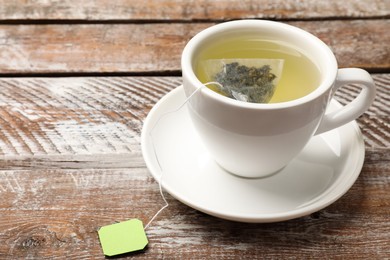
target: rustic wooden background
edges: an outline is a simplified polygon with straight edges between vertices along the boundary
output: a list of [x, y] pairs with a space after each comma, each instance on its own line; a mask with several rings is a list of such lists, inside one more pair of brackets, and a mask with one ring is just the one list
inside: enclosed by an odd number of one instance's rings
[[[360, 176], [349, 192], [334, 204], [309, 216], [285, 222], [266, 224], [242, 224], [218, 219], [189, 208], [167, 195], [170, 205], [152, 224], [147, 231], [150, 244], [144, 252], [122, 256], [144, 259], [208, 259], [303, 258], [384, 259], [390, 257], [390, 107], [390, 1], [338, 0], [325, 1], [265, 0], [206, 0], [190, 1], [170, 0], [154, 1], [116, 0], [57, 1], [37, 0], [0, 1], [0, 259], [104, 259], [97, 234], [98, 227], [136, 217], [146, 223], [163, 204], [157, 184], [146, 168], [140, 151], [140, 135], [143, 121], [151, 108], [162, 96], [181, 84], [180, 57], [184, 45], [196, 33], [213, 24], [232, 19], [257, 18], [277, 20], [300, 27], [318, 36], [334, 50], [341, 67], [360, 67], [370, 71], [377, 85], [378, 93], [374, 105], [358, 121], [364, 135], [366, 147], [365, 163]], [[358, 91], [357, 86], [351, 85], [338, 92], [337, 99], [343, 103], [349, 102]]]

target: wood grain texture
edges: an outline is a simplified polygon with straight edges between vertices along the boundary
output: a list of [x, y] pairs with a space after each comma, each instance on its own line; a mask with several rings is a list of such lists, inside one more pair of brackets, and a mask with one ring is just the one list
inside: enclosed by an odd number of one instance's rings
[[[102, 226], [138, 217], [146, 224], [164, 204], [156, 182], [145, 167], [140, 148], [140, 137], [143, 121], [153, 105], [164, 95], [181, 84], [180, 71], [180, 56], [185, 43], [198, 32], [216, 23], [234, 19], [259, 18], [284, 21], [313, 33], [332, 48], [341, 67], [362, 67], [379, 74], [372, 74], [378, 88], [375, 101], [368, 111], [357, 120], [363, 134], [366, 146], [365, 160], [360, 176], [350, 190], [339, 200], [322, 210], [305, 217], [280, 223], [248, 224], [227, 221], [206, 215], [183, 204], [166, 194], [170, 205], [146, 230], [150, 245], [143, 252], [121, 256], [120, 259], [388, 259], [390, 254], [390, 73], [390, 19], [390, 0], [301, 1], [291, 0], [197, 0], [144, 0], [86, 0], [82, 1], [58, 0], [0, 0], [0, 259], [105, 259], [98, 239], [97, 230]], [[350, 102], [360, 89], [357, 85], [348, 85], [338, 91], [335, 98], [343, 104]], [[131, 75], [127, 77], [104, 77], [108, 75]], [[74, 75], [95, 77], [57, 77]], [[148, 77], [152, 75], [162, 75], [171, 77]]]
[[[211, 23], [191, 23], [153, 24], [119, 24], [49, 25], [0, 25], [0, 75], [4, 74], [53, 73], [149, 73], [180, 71], [180, 56], [185, 45], [195, 34], [212, 25]], [[373, 71], [390, 69], [390, 35], [388, 31], [390, 20], [353, 20], [351, 21], [334, 21], [288, 22], [316, 35], [332, 48], [341, 67], [361, 67]]]
[[37, 167], [51, 162], [53, 167], [80, 167], [80, 163], [87, 167], [101, 163], [107, 167], [138, 166], [144, 162], [139, 158], [140, 150], [139, 146], [142, 123], [151, 107], [165, 94], [180, 84], [180, 78], [173, 77], [159, 78], [116, 77], [112, 78], [84, 78], [0, 79], [0, 85], [2, 89], [0, 96], [0, 154], [2, 158], [2, 166], [6, 167], [9, 162], [18, 162], [20, 167], [25, 167], [32, 163]]
[[[147, 231], [150, 244], [145, 252], [136, 254], [137, 258], [146, 259], [235, 259], [238, 255], [241, 259], [282, 258], [339, 258], [384, 259], [390, 254], [390, 223], [388, 219], [390, 212], [390, 178], [388, 171], [389, 153], [382, 149], [370, 149], [366, 155], [365, 165], [361, 175], [348, 193], [330, 206], [309, 216], [285, 222], [269, 224], [246, 224], [226, 221], [209, 216], [185, 206], [168, 195], [170, 205], [152, 224]], [[158, 186], [146, 169], [142, 168], [104, 169], [85, 169], [81, 170], [61, 169], [0, 171], [0, 242], [0, 259], [104, 259], [96, 232], [101, 226], [133, 218], [140, 218], [146, 224], [163, 203], [158, 190]]]
[[238, 1], [232, 0], [220, 0], [216, 1], [208, 0], [189, 1], [177, 0], [162, 0], [158, 1], [148, 0], [144, 1], [132, 0], [118, 0], [114, 2], [106, 0], [89, 0], [76, 2], [71, 0], [57, 1], [37, 0], [33, 1], [17, 0], [12, 1], [0, 0], [0, 20], [97, 20], [102, 21], [113, 20], [117, 21], [138, 20], [161, 20], [165, 21], [174, 20], [218, 20], [244, 18], [301, 19], [337, 18], [346, 17], [350, 18], [375, 17], [385, 17], [390, 15], [390, 5], [388, 1], [377, 0], [373, 1], [349, 0], [340, 1], [336, 0], [324, 1], [264, 0], [259, 1], [245, 0]]
[[[48, 166], [59, 168], [88, 168], [96, 166], [107, 168], [144, 166], [139, 145], [143, 121], [151, 107], [164, 95], [181, 84], [181, 77], [96, 77], [84, 78], [11, 78], [0, 79], [1, 90], [0, 95], [0, 168], [24, 168], [28, 167], [43, 168]], [[390, 148], [390, 127], [389, 123], [390, 109], [388, 105], [390, 98], [390, 74], [373, 74], [378, 89], [377, 97], [371, 108], [357, 120], [364, 134], [367, 147], [372, 148]], [[350, 85], [341, 89], [337, 95], [337, 99], [344, 104], [350, 102], [360, 91], [358, 86]]]

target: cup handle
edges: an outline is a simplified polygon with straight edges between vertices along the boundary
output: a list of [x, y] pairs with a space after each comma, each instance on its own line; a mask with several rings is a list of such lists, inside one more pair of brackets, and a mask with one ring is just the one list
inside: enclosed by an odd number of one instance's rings
[[361, 69], [355, 68], [347, 68], [343, 69], [339, 69], [337, 77], [332, 90], [334, 94], [341, 86], [348, 84], [359, 84], [362, 88], [362, 89], [358, 96], [348, 104], [337, 110], [333, 112], [327, 113], [323, 117], [319, 126], [316, 131], [315, 135], [328, 131], [341, 126], [357, 118], [367, 110], [374, 100], [376, 91], [374, 82], [370, 75], [367, 71]]

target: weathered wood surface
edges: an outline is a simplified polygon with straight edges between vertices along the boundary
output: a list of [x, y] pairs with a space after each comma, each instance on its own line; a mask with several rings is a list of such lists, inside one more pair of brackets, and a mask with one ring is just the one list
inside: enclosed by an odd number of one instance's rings
[[[42, 25], [0, 25], [0, 74], [53, 73], [134, 73], [141, 74], [147, 72], [168, 74], [173, 71], [180, 72], [180, 57], [183, 48], [190, 38], [200, 31], [212, 25], [211, 23], [176, 23], [170, 24], [162, 23], [152, 24], [80, 24]], [[319, 37], [333, 49], [341, 67], [359, 67], [374, 71], [382, 71], [390, 67], [390, 36], [388, 32], [390, 27], [390, 20], [361, 20], [339, 21], [307, 21], [289, 22], [289, 24], [297, 26], [310, 32]]]
[[374, 18], [388, 17], [390, 13], [390, 5], [388, 1], [374, 0], [370, 1], [354, 0], [307, 1], [283, 0], [264, 0], [260, 1], [244, 0], [239, 1], [231, 0], [220, 0], [216, 1], [208, 0], [190, 0], [186, 1], [178, 0], [161, 0], [157, 1], [147, 0], [143, 1], [133, 0], [118, 0], [114, 2], [106, 0], [95, 1], [89, 0], [75, 2], [70, 0], [60, 1], [34, 0], [36, 1], [15, 0], [11, 1], [0, 0], [0, 20], [76, 20], [99, 21], [112, 20], [116, 21], [137, 20], [145, 21], [156, 20], [220, 20], [240, 18], [294, 19], [353, 18]]
[[45, 167], [49, 164], [58, 163], [57, 167], [70, 167], [73, 163], [75, 168], [80, 168], [80, 163], [86, 163], [85, 167], [101, 166], [108, 167], [130, 167], [144, 165], [139, 146], [142, 123], [151, 107], [167, 92], [181, 84], [181, 79], [177, 77], [160, 78], [114, 77], [112, 78], [44, 78], [0, 79], [0, 111], [1, 125], [0, 136], [2, 141], [0, 145], [0, 155], [3, 159], [0, 163], [4, 168], [9, 162], [24, 167], [31, 163]]
[[[363, 67], [374, 73], [373, 77], [378, 87], [377, 97], [372, 107], [357, 120], [364, 136], [366, 151], [364, 166], [358, 180], [343, 197], [330, 206], [309, 216], [281, 223], [263, 224], [245, 224], [221, 220], [196, 211], [167, 195], [170, 206], [146, 229], [150, 243], [146, 251], [122, 257], [146, 259], [325, 259], [388, 259], [390, 255], [390, 61], [389, 32], [390, 2], [386, 0], [364, 1], [360, 0], [326, 1], [265, 0], [259, 1], [243, 0], [193, 1], [172, 0], [152, 1], [120, 0], [116, 1], [98, 0], [73, 1], [21, 0], [10, 1], [0, 0], [0, 75], [9, 77], [0, 79], [0, 259], [104, 259], [97, 235], [98, 227], [136, 217], [146, 223], [164, 205], [156, 182], [145, 167], [140, 148], [140, 137], [143, 121], [153, 105], [164, 95], [181, 84], [180, 71], [180, 57], [182, 49], [189, 39], [204, 28], [221, 21], [246, 18], [260, 18], [280, 20], [307, 30], [320, 38], [333, 49], [341, 67]], [[335, 98], [345, 105], [355, 96], [359, 88], [353, 84], [339, 90]], [[56, 77], [78, 75], [83, 77]]]
[[[127, 167], [144, 165], [140, 156], [140, 135], [143, 121], [152, 106], [164, 95], [181, 84], [181, 77], [83, 77], [81, 78], [8, 78], [0, 79], [0, 138], [0, 168], [11, 167], [10, 163], [21, 163], [19, 167], [25, 167], [34, 162], [33, 167], [45, 166], [49, 163], [59, 162], [58, 167], [70, 167], [66, 163], [80, 163], [76, 167], [80, 167], [82, 161], [88, 165], [94, 162], [100, 166], [113, 167]], [[373, 74], [378, 89], [376, 100], [366, 113], [357, 120], [365, 135], [366, 147], [371, 148], [385, 148], [390, 146], [389, 126], [390, 109], [388, 105], [390, 98], [390, 74]], [[351, 101], [361, 89], [355, 85], [347, 85], [337, 93], [337, 99], [344, 104]]]
[[[367, 153], [365, 165], [361, 175], [349, 192], [335, 203], [325, 209], [306, 217], [281, 223], [267, 224], [245, 224], [226, 221], [205, 215], [184, 205], [167, 195], [170, 205], [152, 224], [147, 231], [150, 244], [146, 251], [135, 256], [141, 259], [259, 259], [265, 258], [334, 259], [386, 259], [390, 253], [390, 223], [388, 219], [390, 212], [390, 177], [388, 171], [389, 154], [378, 151], [371, 151]], [[147, 223], [153, 214], [163, 205], [157, 185], [144, 167], [128, 169], [80, 170], [61, 169], [0, 171], [0, 215], [0, 259], [104, 259], [101, 250], [96, 231], [101, 226], [136, 217]]]
[[[143, 120], [154, 103], [181, 83], [181, 77], [96, 77], [92, 78], [20, 78], [0, 79], [0, 116], [1, 120], [0, 167], [0, 242], [0, 258], [60, 259], [65, 258], [84, 259], [103, 258], [96, 231], [101, 226], [135, 217], [139, 218], [146, 223], [163, 204], [157, 185], [145, 167], [140, 151], [140, 134]], [[360, 177], [350, 191], [341, 199], [326, 209], [303, 218], [276, 224], [243, 224], [220, 220], [193, 210], [168, 196], [170, 205], [147, 230], [150, 243], [148, 249], [137, 257], [144, 259], [174, 258], [178, 259], [201, 258], [227, 258], [237, 256], [248, 259], [254, 257], [295, 257], [304, 258], [324, 256], [350, 258], [354, 256], [384, 258], [390, 253], [390, 223], [388, 219], [390, 212], [390, 178], [388, 164], [390, 160], [388, 149], [390, 145], [389, 124], [390, 74], [373, 75], [378, 87], [378, 96], [370, 110], [358, 120], [365, 137], [366, 145], [366, 161]], [[341, 89], [336, 98], [343, 104], [351, 100], [358, 90], [357, 86], [351, 85]]]

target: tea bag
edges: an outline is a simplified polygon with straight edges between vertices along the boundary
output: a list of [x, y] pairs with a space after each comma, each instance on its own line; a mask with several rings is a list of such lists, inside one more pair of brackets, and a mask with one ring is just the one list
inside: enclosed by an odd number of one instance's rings
[[209, 85], [208, 87], [214, 91], [225, 96], [241, 101], [256, 103], [268, 103], [274, 94], [276, 85], [277, 85], [281, 77], [284, 63], [284, 59], [208, 59], [210, 60], [203, 61], [201, 65], [203, 68], [208, 82], [216, 81], [222, 85]]

